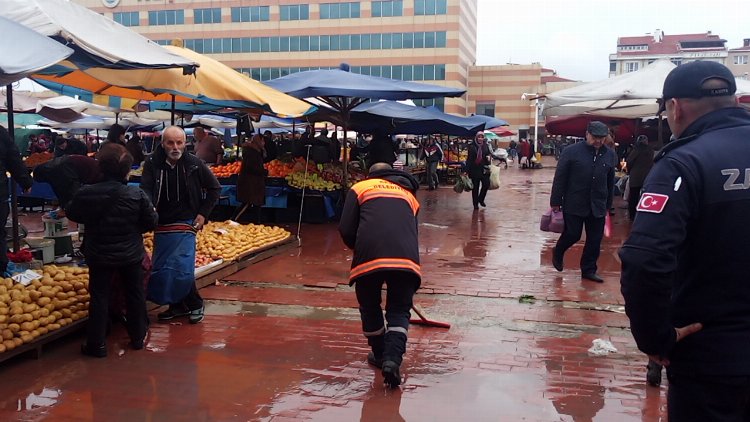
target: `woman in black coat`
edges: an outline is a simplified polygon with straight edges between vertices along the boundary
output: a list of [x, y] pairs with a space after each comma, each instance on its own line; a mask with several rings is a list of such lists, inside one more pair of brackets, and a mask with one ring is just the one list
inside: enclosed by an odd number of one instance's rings
[[628, 211], [630, 221], [634, 221], [637, 205], [640, 199], [640, 192], [647, 176], [654, 163], [654, 150], [649, 145], [648, 139], [645, 135], [641, 135], [637, 138], [634, 149], [628, 155], [626, 159], [626, 166], [629, 176]]
[[255, 222], [259, 224], [261, 215], [261, 208], [265, 202], [265, 179], [267, 172], [264, 167], [264, 152], [265, 140], [261, 135], [257, 134], [252, 137], [250, 141], [242, 144], [242, 162], [237, 182], [237, 200], [243, 204], [242, 208], [234, 218], [235, 222], [250, 207], [255, 208]]
[[86, 236], [82, 247], [89, 269], [89, 290], [90, 294], [89, 319], [87, 327], [87, 342], [82, 345], [81, 352], [86, 355], [104, 358], [107, 354], [105, 341], [111, 283], [114, 276], [118, 275], [125, 293], [127, 312], [127, 327], [131, 347], [136, 350], [143, 349], [148, 325], [141, 263], [144, 255], [142, 234], [155, 228], [157, 220], [156, 210], [144, 191], [125, 184], [133, 159], [124, 146], [111, 142], [103, 145], [96, 155], [103, 178], [101, 182], [83, 187], [76, 192], [66, 210], [68, 219], [86, 225]]
[[466, 163], [466, 170], [473, 184], [472, 197], [474, 210], [478, 209], [478, 206], [486, 207], [485, 199], [489, 186], [489, 178], [490, 174], [489, 169], [492, 151], [488, 144], [486, 143], [484, 133], [480, 131], [476, 133], [474, 140], [468, 147], [468, 155]]

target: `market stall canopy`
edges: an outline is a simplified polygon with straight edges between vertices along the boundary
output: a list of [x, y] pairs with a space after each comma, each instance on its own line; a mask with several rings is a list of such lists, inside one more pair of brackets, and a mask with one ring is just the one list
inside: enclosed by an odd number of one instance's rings
[[496, 127], [496, 128], [489, 129], [488, 131], [494, 134], [499, 137], [505, 137], [512, 136], [516, 135], [516, 132], [514, 132], [505, 128], [500, 127]]
[[[553, 117], [548, 117], [545, 125], [545, 129], [548, 134], [580, 137], [584, 137], [589, 122], [596, 120], [601, 121], [614, 130], [615, 134], [615, 141], [619, 143], [628, 143], [634, 141], [636, 136], [642, 134], [647, 136], [651, 141], [656, 142], [659, 140], [659, 126], [657, 118], [647, 119], [628, 119], [616, 118], [605, 116], [587, 114], [585, 115]], [[662, 139], [667, 139], [669, 132], [667, 125], [662, 125]]]
[[441, 112], [434, 108], [427, 108], [408, 105], [393, 101], [381, 101], [361, 104], [352, 110], [349, 129], [371, 133], [387, 129], [387, 133], [398, 134], [411, 134], [415, 135], [442, 134], [460, 136], [471, 136], [477, 132], [483, 130], [485, 123], [473, 119], [456, 116]]
[[158, 44], [120, 24], [72, 1], [60, 0], [1, 0], [0, 5], [0, 16], [23, 25], [41, 34], [52, 38], [70, 47], [75, 51], [69, 59], [77, 68], [84, 69], [95, 67], [127, 69], [152, 68], [171, 68], [178, 67], [187, 73], [194, 73], [196, 66], [195, 62], [166, 50]]
[[157, 120], [145, 119], [134, 114], [130, 114], [117, 117], [84, 116], [76, 120], [68, 122], [60, 122], [45, 118], [39, 121], [37, 125], [60, 129], [93, 129], [106, 130], [110, 129], [113, 124], [117, 123], [127, 128], [135, 126], [137, 127], [148, 126], [148, 127], [165, 124], [163, 120]]
[[5, 42], [0, 43], [0, 85], [6, 85], [24, 78], [35, 72], [53, 65], [73, 54], [73, 50], [23, 25], [8, 19], [3, 14], [0, 18], [0, 32], [6, 38]]
[[473, 115], [467, 118], [471, 121], [476, 122], [484, 122], [484, 129], [490, 129], [509, 125], [507, 121], [493, 117], [489, 116], [481, 115]]
[[[13, 111], [17, 113], [34, 113], [36, 110], [36, 105], [39, 99], [32, 96], [14, 91], [12, 94], [13, 104]], [[7, 112], [7, 91], [4, 89], [0, 91], [0, 112]]]
[[213, 59], [184, 48], [166, 45], [165, 50], [200, 64], [200, 71], [192, 75], [184, 75], [179, 69], [153, 69], [125, 70], [98, 68], [80, 69], [62, 76], [41, 74], [35, 75], [34, 79], [47, 88], [70, 95], [71, 90], [64, 91], [66, 86], [85, 90], [86, 97], [101, 94], [123, 98], [152, 101], [171, 101], [174, 94], [176, 103], [202, 103], [221, 108], [256, 109], [279, 116], [302, 116], [316, 110], [314, 106], [267, 86], [244, 75]]
[[322, 69], [295, 73], [265, 82], [267, 85], [298, 98], [317, 97], [349, 97], [392, 100], [423, 99], [442, 97], [457, 97], [464, 94], [466, 90], [435, 85], [412, 82], [359, 74], [339, 69]]
[[41, 115], [51, 120], [59, 122], [68, 122], [77, 120], [83, 117], [84, 114], [115, 119], [119, 117], [128, 118], [132, 116], [149, 121], [169, 121], [171, 116], [169, 112], [161, 111], [150, 112], [152, 111], [135, 112], [131, 109], [124, 109], [102, 106], [78, 100], [65, 96], [59, 96], [46, 99], [40, 99], [36, 104], [36, 112]]

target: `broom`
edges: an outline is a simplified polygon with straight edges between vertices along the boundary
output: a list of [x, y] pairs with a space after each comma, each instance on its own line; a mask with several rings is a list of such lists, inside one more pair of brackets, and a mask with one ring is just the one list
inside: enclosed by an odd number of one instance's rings
[[412, 309], [417, 315], [420, 319], [410, 319], [411, 324], [427, 326], [431, 327], [444, 328], [450, 328], [451, 324], [446, 322], [442, 322], [431, 320], [426, 317], [423, 309], [417, 304], [413, 304]]

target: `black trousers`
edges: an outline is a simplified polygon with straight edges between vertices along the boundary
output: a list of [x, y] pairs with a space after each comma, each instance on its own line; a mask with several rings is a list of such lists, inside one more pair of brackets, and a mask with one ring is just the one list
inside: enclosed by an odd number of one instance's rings
[[[7, 201], [0, 201], [0, 275], [6, 271], [8, 263], [7, 250], [7, 243], [6, 239], [8, 234], [6, 230], [6, 226], [9, 214], [9, 205]], [[15, 183], [11, 188], [16, 188]]]
[[[355, 281], [355, 288], [362, 324], [363, 331], [375, 356], [401, 364], [406, 349], [407, 335], [409, 324], [410, 311], [413, 303], [413, 296], [419, 285], [419, 280], [416, 275], [402, 271], [379, 271], [359, 278]], [[384, 322], [381, 305], [382, 295], [381, 290], [384, 282], [387, 286], [387, 290]]]
[[[473, 186], [472, 193], [472, 198], [474, 207], [477, 207], [480, 202], [484, 203], [489, 186], [489, 173], [479, 178], [471, 178]], [[479, 187], [481, 182], [481, 188]]]
[[89, 265], [89, 289], [90, 295], [89, 318], [87, 328], [87, 341], [89, 345], [96, 346], [105, 343], [106, 329], [109, 316], [109, 305], [112, 279], [115, 274], [119, 274], [125, 296], [127, 313], [127, 329], [130, 340], [136, 342], [142, 340], [146, 333], [148, 321], [143, 283], [143, 273], [141, 262], [114, 267], [95, 265]]
[[203, 300], [199, 293], [195, 283], [193, 283], [190, 291], [182, 302], [183, 305], [190, 311], [199, 309], [203, 307]]
[[586, 231], [586, 238], [584, 247], [580, 262], [580, 267], [583, 274], [593, 274], [597, 272], [597, 261], [600, 253], [601, 243], [603, 237], [605, 221], [605, 217], [596, 218], [590, 215], [586, 217], [582, 217], [563, 212], [565, 226], [563, 232], [558, 240], [553, 252], [559, 256], [563, 256], [566, 251], [573, 245], [580, 240], [584, 226]]
[[628, 202], [628, 214], [630, 221], [634, 220], [636, 213], [637, 206], [640, 199], [642, 186], [630, 186], [630, 188], [627, 200]]
[[668, 401], [668, 414], [670, 422], [682, 422], [686, 421], [705, 422], [713, 421], [722, 422], [750, 422], [750, 377], [705, 376], [695, 375], [676, 374], [668, 369], [667, 374], [669, 380]]

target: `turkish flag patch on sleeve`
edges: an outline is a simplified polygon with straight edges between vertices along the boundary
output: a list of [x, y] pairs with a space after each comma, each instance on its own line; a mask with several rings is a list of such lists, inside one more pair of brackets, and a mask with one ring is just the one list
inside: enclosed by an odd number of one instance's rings
[[669, 198], [667, 195], [651, 193], [643, 193], [641, 197], [637, 207], [637, 211], [653, 213], [661, 213], [664, 209]]

